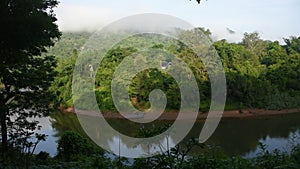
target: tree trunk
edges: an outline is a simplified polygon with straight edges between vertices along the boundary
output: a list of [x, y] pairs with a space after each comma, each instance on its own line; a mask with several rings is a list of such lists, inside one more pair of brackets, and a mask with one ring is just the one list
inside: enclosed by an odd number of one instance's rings
[[7, 159], [8, 151], [8, 145], [7, 130], [6, 117], [7, 119], [6, 115], [7, 113], [5, 108], [1, 107], [0, 106], [0, 110], [1, 118], [0, 116], [1, 130], [1, 137], [2, 145], [1, 143], [2, 147], [1, 146], [2, 150], [2, 154], [3, 158], [2, 156], [4, 163]]

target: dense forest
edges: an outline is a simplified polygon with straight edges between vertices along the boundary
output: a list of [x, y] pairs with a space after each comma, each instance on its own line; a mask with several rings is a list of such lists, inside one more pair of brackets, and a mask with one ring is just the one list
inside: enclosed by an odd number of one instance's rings
[[[298, 142], [291, 143], [291, 151], [286, 153], [276, 150], [270, 153], [264, 144], [260, 144], [261, 154], [249, 159], [243, 157], [227, 155], [218, 148], [209, 145], [201, 144], [194, 138], [182, 142], [169, 150], [153, 157], [136, 159], [127, 159], [104, 150], [91, 141], [80, 126], [75, 124], [79, 120], [74, 116], [70, 118], [64, 117], [62, 111], [57, 115], [62, 117], [52, 118], [52, 125], [63, 130], [57, 141], [57, 152], [52, 158], [48, 152], [42, 151], [36, 154], [37, 145], [47, 139], [47, 134], [38, 132], [42, 127], [39, 120], [48, 116], [58, 108], [73, 107], [75, 102], [78, 109], [85, 109], [93, 106], [81, 103], [80, 99], [90, 97], [85, 92], [95, 93], [98, 105], [102, 112], [118, 112], [112, 97], [111, 85], [114, 73], [123, 60], [130, 56], [134, 55], [137, 60], [133, 63], [128, 63], [127, 67], [133, 69], [138, 66], [141, 60], [159, 64], [158, 68], [148, 69], [137, 74], [128, 85], [130, 100], [118, 100], [125, 105], [132, 104], [138, 109], [146, 112], [151, 107], [149, 96], [154, 89], [160, 89], [165, 93], [167, 100], [166, 111], [179, 111], [182, 101], [189, 102], [189, 100], [181, 95], [179, 85], [173, 77], [168, 74], [169, 69], [181, 75], [182, 71], [176, 63], [175, 58], [179, 58], [187, 64], [191, 70], [188, 78], [194, 75], [199, 88], [201, 99], [199, 111], [204, 112], [208, 110], [211, 104], [218, 100], [214, 100], [209, 72], [213, 67], [214, 63], [209, 56], [218, 54], [223, 64], [227, 81], [227, 98], [226, 109], [262, 108], [267, 109], [288, 109], [300, 107], [300, 37], [287, 37], [283, 39], [284, 43], [261, 39], [258, 33], [245, 33], [240, 42], [230, 43], [226, 40], [212, 41], [209, 29], [197, 28], [190, 30], [176, 30], [179, 38], [173, 39], [153, 34], [134, 35], [116, 44], [109, 50], [104, 52], [105, 56], [99, 67], [94, 67], [98, 61], [96, 55], [102, 52], [101, 49], [91, 50], [87, 42], [93, 34], [88, 32], [62, 33], [58, 26], [56, 8], [60, 2], [56, 0], [45, 0], [41, 1], [27, 0], [0, 0], [0, 18], [2, 33], [0, 39], [0, 125], [1, 129], [0, 148], [0, 168], [115, 168], [170, 168], [174, 169], [191, 168], [300, 168], [300, 146]], [[209, 43], [209, 48], [198, 44], [197, 49], [205, 49], [201, 55], [182, 42], [183, 39], [192, 39], [194, 31], [200, 31]], [[163, 126], [139, 127], [136, 137], [149, 137], [157, 135], [165, 131], [171, 124]], [[85, 83], [94, 81], [94, 91], [85, 91]], [[159, 62], [151, 56], [162, 54], [156, 51], [165, 51]], [[201, 149], [201, 153], [195, 154], [190, 153], [194, 147]], [[80, 88], [83, 92], [72, 94], [72, 88]], [[125, 83], [122, 78], [116, 78], [119, 84]], [[182, 85], [190, 87], [189, 81], [184, 81]], [[75, 80], [79, 81], [80, 86], [72, 85]], [[122, 77], [127, 78], [127, 73], [123, 72]], [[123, 122], [116, 125], [124, 128]], [[74, 76], [74, 70], [79, 70], [78, 74]], [[106, 133], [99, 133], [104, 138]], [[203, 60], [212, 62], [204, 64]], [[120, 136], [119, 138], [119, 153], [120, 151]], [[149, 49], [146, 53], [143, 49]], [[197, 4], [202, 1], [196, 0]], [[213, 71], [218, 73], [219, 69]], [[90, 71], [90, 74], [83, 73]], [[72, 129], [68, 131], [63, 129]]]
[[[284, 39], [284, 44], [281, 44], [277, 41], [262, 40], [257, 32], [252, 33], [245, 33], [243, 39], [237, 43], [230, 43], [225, 40], [211, 41], [218, 54], [222, 61], [225, 71], [227, 83], [227, 98], [226, 109], [260, 108], [269, 109], [281, 109], [298, 108], [300, 103], [300, 61], [300, 37], [290, 37]], [[117, 45], [106, 53], [106, 57], [101, 63], [97, 71], [95, 85], [95, 91], [100, 110], [112, 112], [116, 111], [111, 95], [111, 81], [114, 71], [124, 58], [140, 50], [138, 45], [152, 49], [162, 49], [180, 58], [187, 63], [192, 70], [196, 78], [199, 88], [201, 99], [199, 111], [208, 111], [210, 104], [210, 80], [206, 68], [201, 59], [186, 46], [178, 42], [173, 42], [161, 44], [154, 40], [147, 41], [144, 37], [134, 37]], [[57, 97], [57, 106], [72, 107], [73, 105], [71, 85], [72, 85], [72, 78], [75, 62], [85, 42], [91, 34], [83, 32], [84, 33], [64, 33], [60, 41], [54, 47], [49, 50], [49, 53], [57, 56], [59, 60], [57, 70], [58, 74], [51, 88]], [[178, 86], [173, 78], [162, 70], [154, 69], [150, 69], [139, 73], [133, 80], [129, 89], [131, 101], [136, 107], [142, 110], [148, 109], [150, 105], [148, 98], [151, 91], [158, 88], [165, 92], [168, 100], [167, 110], [178, 110], [180, 105], [180, 94]], [[188, 39], [189, 31], [181, 31], [181, 36]], [[202, 30], [207, 36], [211, 36], [211, 32], [202, 28], [196, 28]], [[82, 69], [89, 69], [88, 65], [81, 65]], [[172, 65], [169, 69], [176, 69], [176, 65]], [[170, 59], [164, 61], [167, 62], [173, 61]]]

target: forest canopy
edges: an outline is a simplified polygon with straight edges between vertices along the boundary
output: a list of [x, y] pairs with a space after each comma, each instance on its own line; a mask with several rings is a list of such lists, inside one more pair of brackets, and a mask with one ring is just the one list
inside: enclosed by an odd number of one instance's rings
[[[213, 42], [213, 46], [218, 53], [222, 61], [224, 67], [227, 80], [227, 98], [226, 109], [258, 108], [273, 109], [283, 109], [299, 107], [300, 91], [300, 37], [292, 37], [284, 39], [285, 44], [281, 44], [277, 41], [262, 40], [257, 32], [252, 33], [245, 33], [241, 42], [235, 43], [229, 43], [225, 39]], [[51, 53], [55, 53], [59, 58], [59, 65], [57, 69], [59, 73], [52, 87], [52, 91], [56, 94], [60, 106], [70, 107], [73, 106], [73, 101], [71, 88], [72, 82], [72, 72], [74, 68], [75, 61], [85, 41], [89, 37], [89, 33], [64, 33], [61, 42], [58, 42], [54, 48], [50, 49]], [[157, 69], [152, 69], [141, 72], [134, 78], [130, 87], [130, 91], [131, 102], [138, 108], [144, 110], [148, 109], [150, 105], [148, 98], [150, 92], [154, 89], [158, 88], [165, 92], [168, 100], [167, 110], [178, 110], [180, 105], [180, 96], [178, 86], [172, 77]], [[108, 52], [97, 71], [95, 85], [95, 92], [99, 106], [102, 111], [116, 111], [111, 96], [110, 86], [113, 73], [118, 65], [126, 57], [139, 50], [138, 47], [128, 47], [116, 46]], [[192, 51], [185, 46], [179, 44], [155, 44], [152, 42], [145, 42], [144, 45], [148, 45], [149, 48], [161, 48], [183, 59], [190, 67], [195, 75], [199, 87], [199, 91], [201, 98], [200, 111], [207, 111], [210, 104], [210, 88], [209, 77], [206, 72], [206, 68], [201, 61]], [[211, 35], [211, 31], [201, 28], [207, 35]], [[188, 36], [188, 33], [182, 32], [182, 36]], [[88, 69], [88, 65], [84, 65], [82, 69]]]

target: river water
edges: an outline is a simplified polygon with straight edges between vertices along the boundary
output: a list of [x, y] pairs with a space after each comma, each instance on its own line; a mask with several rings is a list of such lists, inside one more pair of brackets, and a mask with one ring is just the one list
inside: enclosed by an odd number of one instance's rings
[[[267, 150], [272, 151], [276, 149], [286, 152], [290, 152], [293, 145], [300, 144], [300, 113], [294, 113], [296, 114], [281, 115], [266, 117], [262, 117], [246, 119], [222, 119], [222, 120], [217, 129], [210, 139], [206, 143], [207, 145], [220, 147], [223, 151], [229, 155], [240, 155], [246, 157], [255, 157], [262, 151], [258, 143], [262, 143], [266, 145]], [[57, 141], [64, 132], [70, 130], [78, 132], [85, 135], [79, 123], [75, 114], [69, 113], [55, 112], [49, 117], [39, 119], [42, 128], [39, 132], [48, 135], [46, 142], [41, 142], [38, 146], [35, 153], [39, 153], [41, 151], [47, 151], [51, 156], [55, 156], [57, 152]], [[136, 125], [135, 123], [125, 120], [117, 119], [111, 120], [107, 120], [115, 129], [120, 130], [124, 133], [130, 133], [134, 136], [134, 132], [142, 125]], [[107, 138], [107, 142], [112, 148], [119, 147], [120, 144], [126, 147], [118, 137], [107, 133], [102, 138]], [[198, 137], [204, 123], [203, 120], [195, 123], [193, 128], [184, 140], [185, 141], [192, 137]], [[158, 121], [154, 125], [159, 126], [172, 122]], [[197, 148], [191, 152], [194, 153], [198, 153]]]

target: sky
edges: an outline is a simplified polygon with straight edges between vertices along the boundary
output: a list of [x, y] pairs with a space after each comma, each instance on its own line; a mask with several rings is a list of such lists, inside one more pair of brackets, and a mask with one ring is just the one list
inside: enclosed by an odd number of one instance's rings
[[222, 39], [226, 39], [231, 42], [241, 41], [244, 32], [258, 32], [262, 39], [275, 40], [282, 42], [282, 38], [287, 38], [291, 36], [300, 36], [300, 0], [212, 0], [202, 0], [200, 5], [194, 0], [191, 1], [187, 0], [104, 0], [60, 0], [60, 4], [55, 11], [58, 19], [57, 23], [61, 31], [93, 31], [124, 17], [136, 14], [149, 13], [158, 13], [171, 15], [182, 19], [190, 23], [196, 27], [204, 27], [210, 29], [213, 34], [213, 38], [217, 40]]

